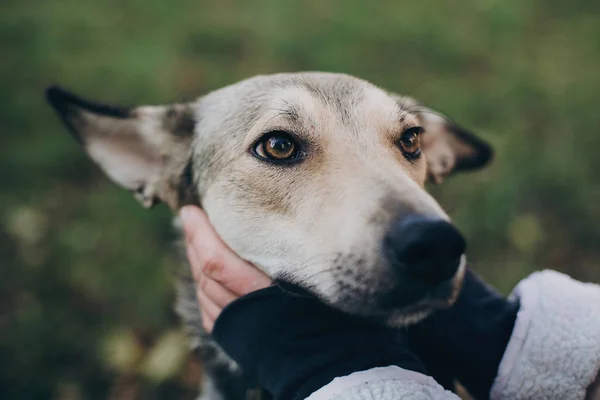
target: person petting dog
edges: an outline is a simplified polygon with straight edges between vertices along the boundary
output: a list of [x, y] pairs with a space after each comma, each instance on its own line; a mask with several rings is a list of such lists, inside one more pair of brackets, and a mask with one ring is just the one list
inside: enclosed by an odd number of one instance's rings
[[[197, 275], [200, 292], [185, 265], [176, 285], [176, 310], [189, 332], [190, 344], [203, 364], [202, 400], [240, 400], [255, 392], [255, 380], [279, 399], [400, 398], [411, 392], [423, 397], [452, 398], [452, 393], [442, 391], [458, 379], [477, 397], [499, 399], [530, 398], [581, 399], [597, 374], [600, 354], [600, 290], [551, 271], [538, 272], [520, 283], [511, 299], [503, 299], [467, 269], [466, 241], [439, 203], [427, 191], [426, 182], [441, 183], [449, 176], [486, 167], [494, 157], [492, 147], [472, 131], [419, 101], [342, 73], [302, 72], [255, 76], [205, 94], [190, 102], [123, 107], [86, 100], [56, 85], [46, 89], [46, 98], [84, 151], [118, 185], [130, 192], [145, 208], [163, 202], [175, 212], [188, 205], [202, 208], [222, 241], [218, 251], [198, 250], [205, 273]], [[241, 263], [232, 253], [252, 264]], [[218, 338], [219, 345], [204, 326]]]
[[405, 328], [395, 329], [339, 311], [321, 302], [305, 290], [288, 283], [274, 281], [232, 252], [220, 239], [203, 211], [193, 206], [186, 206], [180, 213], [186, 233], [187, 253], [195, 280], [204, 328], [242, 369], [277, 400], [334, 400], [459, 399], [451, 390], [456, 379], [477, 399], [600, 399], [600, 286], [577, 281], [561, 273], [547, 270], [535, 273], [520, 282], [509, 298], [503, 297], [467, 268], [460, 294], [452, 307], [434, 312], [421, 322]]

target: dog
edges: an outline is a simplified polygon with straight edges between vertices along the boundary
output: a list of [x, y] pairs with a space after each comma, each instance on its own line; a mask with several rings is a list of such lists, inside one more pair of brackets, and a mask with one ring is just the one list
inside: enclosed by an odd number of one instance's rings
[[[146, 208], [162, 201], [175, 210], [189, 203], [203, 207], [221, 238], [239, 255], [275, 279], [299, 285], [336, 309], [398, 327], [419, 321], [434, 309], [450, 306], [459, 292], [465, 266], [465, 241], [442, 208], [424, 189], [426, 181], [441, 183], [449, 174], [481, 168], [490, 162], [493, 152], [488, 144], [443, 115], [424, 106], [412, 98], [391, 93], [361, 79], [342, 74], [309, 72], [256, 76], [204, 95], [189, 103], [125, 108], [92, 103], [55, 86], [46, 89], [47, 98], [83, 149], [115, 183], [131, 192]], [[191, 333], [192, 345], [206, 366], [203, 399], [243, 400], [254, 386], [203, 330], [193, 282], [187, 275], [178, 285], [176, 310]]]

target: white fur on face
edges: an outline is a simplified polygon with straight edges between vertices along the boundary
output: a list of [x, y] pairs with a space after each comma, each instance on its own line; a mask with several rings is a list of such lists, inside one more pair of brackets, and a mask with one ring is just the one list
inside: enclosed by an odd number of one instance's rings
[[[285, 278], [311, 289], [325, 301], [343, 308], [343, 304], [355, 309], [352, 297], [366, 309], [377, 306], [369, 300], [375, 292], [393, 290], [394, 278], [381, 250], [383, 235], [398, 213], [415, 213], [447, 219], [447, 215], [423, 188], [426, 176], [425, 160], [408, 161], [395, 144], [404, 129], [419, 124], [418, 116], [400, 110], [395, 100], [383, 91], [363, 81], [351, 81], [356, 97], [348, 100], [348, 109], [340, 111], [335, 105], [318, 98], [304, 87], [294, 85], [272, 90], [264, 101], [264, 110], [243, 133], [242, 145], [231, 151], [228, 162], [213, 177], [210, 185], [202, 195], [202, 203], [217, 231], [234, 251], [272, 276]], [[292, 166], [275, 166], [256, 159], [247, 150], [262, 134], [274, 130], [285, 130], [293, 133], [310, 144], [305, 161]], [[290, 122], [283, 110], [294, 109], [299, 120]]]

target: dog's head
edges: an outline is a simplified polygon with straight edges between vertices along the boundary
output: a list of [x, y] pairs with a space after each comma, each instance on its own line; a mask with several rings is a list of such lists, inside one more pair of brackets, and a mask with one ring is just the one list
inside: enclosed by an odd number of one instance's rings
[[161, 200], [176, 209], [185, 204], [200, 204], [221, 236], [234, 251], [274, 277], [303, 286], [334, 307], [397, 325], [417, 320], [433, 308], [450, 304], [460, 285], [465, 259], [465, 242], [436, 201], [423, 189], [427, 179], [439, 182], [452, 172], [480, 168], [491, 159], [491, 149], [469, 132], [409, 98], [389, 93], [363, 80], [340, 74], [305, 73], [259, 76], [212, 92], [191, 103], [120, 108], [90, 103], [55, 87], [48, 90], [48, 98], [88, 154], [114, 181], [131, 192], [147, 207]]

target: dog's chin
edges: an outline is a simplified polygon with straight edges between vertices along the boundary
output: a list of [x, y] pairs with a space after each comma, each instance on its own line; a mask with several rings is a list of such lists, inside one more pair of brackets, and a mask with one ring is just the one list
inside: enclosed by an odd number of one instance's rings
[[387, 290], [381, 298], [377, 296], [378, 291], [351, 290], [345, 289], [336, 292], [334, 297], [319, 293], [318, 286], [307, 287], [307, 285], [297, 284], [288, 276], [280, 276], [275, 279], [279, 286], [286, 288], [291, 292], [308, 294], [318, 297], [326, 304], [347, 314], [375, 321], [393, 327], [401, 327], [417, 323], [425, 318], [434, 311], [451, 307], [456, 301], [462, 288], [466, 267], [466, 260], [463, 255], [457, 272], [451, 279], [433, 286], [422, 287], [419, 292], [413, 293], [410, 299], [402, 299], [397, 290]]
[[389, 312], [385, 318], [385, 324], [392, 327], [402, 327], [418, 323], [437, 310], [445, 309], [451, 307], [456, 300], [456, 296], [444, 299], [436, 298], [427, 298], [412, 305], [402, 308], [404, 309]]
[[389, 312], [385, 318], [385, 324], [391, 327], [402, 327], [415, 324], [421, 321], [437, 310], [448, 308], [452, 306], [455, 300], [451, 298], [447, 299], [427, 298], [417, 303], [403, 308], [404, 309]]
[[466, 267], [466, 261], [464, 256], [456, 274], [450, 281], [440, 285], [432, 290], [433, 291], [422, 299], [412, 304], [396, 310], [388, 311], [383, 319], [386, 325], [393, 327], [402, 327], [418, 323], [437, 310], [450, 308], [456, 301], [462, 288]]

